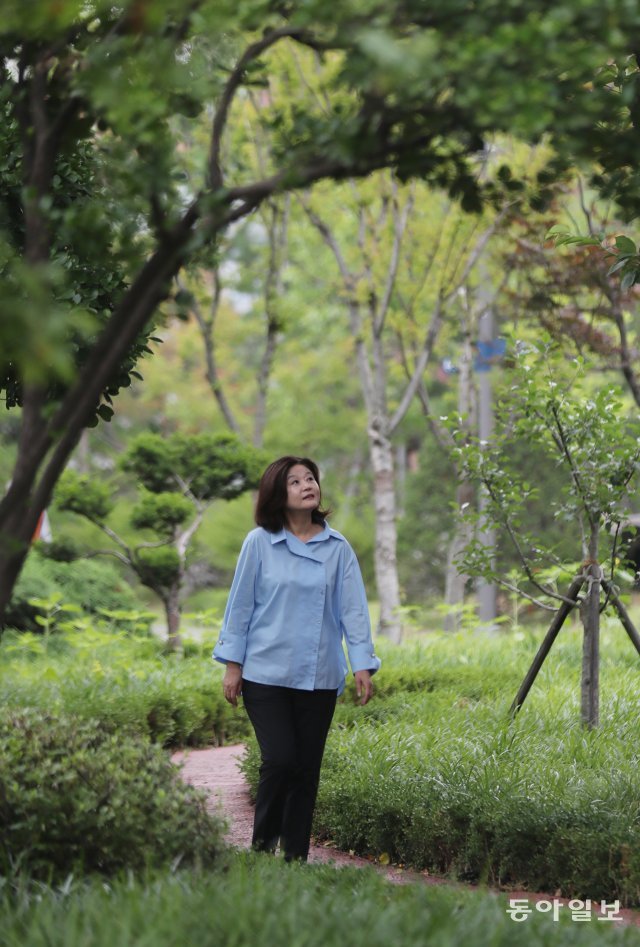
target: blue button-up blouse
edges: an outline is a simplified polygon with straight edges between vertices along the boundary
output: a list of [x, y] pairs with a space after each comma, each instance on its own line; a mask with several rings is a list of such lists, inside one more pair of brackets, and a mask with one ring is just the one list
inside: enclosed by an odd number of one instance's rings
[[339, 694], [343, 691], [347, 669], [342, 643], [345, 639], [352, 671], [368, 670], [373, 673], [380, 668], [380, 660], [374, 653], [365, 589], [356, 556], [346, 539], [325, 523], [324, 530], [305, 543], [284, 529], [273, 534], [260, 527], [251, 531], [243, 543], [225, 611], [221, 633], [213, 653], [215, 659], [223, 663], [233, 661], [243, 665], [243, 677], [255, 682], [302, 689], [337, 688]]

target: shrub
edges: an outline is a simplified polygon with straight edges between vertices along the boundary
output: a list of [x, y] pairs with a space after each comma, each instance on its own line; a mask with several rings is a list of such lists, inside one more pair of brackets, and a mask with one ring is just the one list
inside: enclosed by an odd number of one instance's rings
[[221, 848], [221, 825], [206, 812], [204, 795], [183, 783], [176, 768], [160, 749], [137, 737], [105, 726], [95, 720], [80, 720], [69, 716], [41, 715], [34, 710], [0, 710], [0, 874], [23, 873], [52, 882], [78, 872], [112, 874], [125, 869], [139, 870], [178, 862], [212, 865]]
[[136, 599], [133, 591], [118, 571], [111, 563], [92, 560], [76, 560], [71, 562], [57, 561], [42, 556], [37, 550], [33, 550], [28, 557], [16, 586], [5, 616], [6, 625], [21, 630], [37, 631], [39, 627], [36, 618], [43, 610], [31, 603], [35, 599], [51, 599], [57, 595], [66, 602], [79, 606], [88, 613], [97, 613], [102, 609], [135, 609]]

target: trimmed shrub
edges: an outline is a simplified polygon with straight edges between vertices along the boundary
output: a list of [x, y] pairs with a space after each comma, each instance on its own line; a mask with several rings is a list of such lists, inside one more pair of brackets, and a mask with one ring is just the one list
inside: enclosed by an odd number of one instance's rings
[[0, 710], [0, 875], [23, 873], [55, 883], [73, 873], [97, 872], [110, 875], [125, 869], [139, 870], [179, 863], [212, 865], [221, 848], [221, 824], [206, 811], [204, 794], [183, 783], [175, 766], [159, 748], [134, 735], [106, 727], [96, 720], [81, 720], [68, 716], [42, 715], [33, 710]]

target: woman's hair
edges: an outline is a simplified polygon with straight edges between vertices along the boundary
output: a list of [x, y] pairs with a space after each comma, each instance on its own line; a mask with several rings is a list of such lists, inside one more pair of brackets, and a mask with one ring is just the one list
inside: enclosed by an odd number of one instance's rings
[[[292, 456], [284, 456], [270, 464], [264, 472], [259, 483], [255, 515], [255, 520], [258, 525], [271, 532], [279, 532], [286, 524], [287, 478], [289, 470], [296, 465], [304, 465], [312, 474], [320, 487], [319, 471], [317, 465], [308, 458]], [[330, 514], [330, 510], [323, 510], [320, 505], [311, 513], [312, 521], [323, 526], [326, 518]]]

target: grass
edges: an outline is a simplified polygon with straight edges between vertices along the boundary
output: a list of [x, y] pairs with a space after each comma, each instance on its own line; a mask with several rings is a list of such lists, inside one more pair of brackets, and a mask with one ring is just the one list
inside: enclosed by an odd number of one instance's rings
[[131, 947], [173, 947], [184, 944], [250, 945], [257, 947], [385, 947], [396, 944], [428, 944], [437, 947], [511, 947], [516, 941], [524, 947], [585, 947], [615, 945], [626, 947], [638, 943], [638, 931], [601, 922], [573, 923], [567, 912], [556, 921], [535, 911], [526, 922], [516, 924], [507, 913], [507, 898], [456, 889], [418, 885], [393, 886], [369, 870], [288, 864], [263, 856], [236, 856], [224, 869], [205, 874], [180, 872], [144, 880], [128, 878], [110, 884], [70, 880], [57, 890], [26, 886], [5, 893], [1, 903], [0, 947]]
[[[628, 905], [640, 905], [640, 790], [637, 779], [640, 756], [636, 738], [640, 691], [640, 659], [619, 627], [612, 623], [603, 628], [601, 728], [590, 732], [581, 727], [579, 704], [580, 636], [576, 628], [562, 633], [519, 715], [512, 721], [507, 711], [541, 637], [528, 632], [490, 636], [484, 634], [432, 635], [415, 644], [397, 649], [383, 648], [383, 668], [376, 681], [377, 698], [363, 709], [351, 702], [352, 688], [338, 709], [328, 742], [314, 831], [342, 847], [464, 879], [556, 891], [572, 897], [617, 898]], [[255, 785], [257, 754], [253, 743], [245, 769]]]
[[[376, 698], [363, 709], [355, 703], [352, 683], [339, 704], [328, 743], [316, 817], [316, 833], [344, 847], [463, 879], [563, 892], [567, 895], [640, 904], [640, 791], [638, 784], [637, 718], [640, 705], [640, 659], [617, 622], [602, 622], [601, 728], [586, 732], [579, 723], [580, 632], [576, 627], [564, 628], [516, 720], [509, 719], [508, 708], [544, 633], [523, 627], [513, 633], [430, 633], [398, 648], [378, 643], [384, 665], [376, 680]], [[5, 634], [0, 647], [0, 700], [8, 707], [26, 706], [91, 719], [145, 736], [166, 747], [244, 739], [248, 733], [246, 714], [230, 709], [221, 696], [222, 667], [211, 662], [212, 636], [188, 643], [183, 656], [167, 656], [157, 640], [86, 625], [47, 637]], [[257, 750], [252, 742], [246, 769], [255, 785]]]
[[147, 736], [164, 747], [197, 746], [237, 741], [249, 733], [246, 717], [233, 712], [222, 696], [221, 683], [223, 668], [211, 660], [213, 641], [205, 636], [201, 641], [187, 643], [184, 654], [172, 655], [165, 653], [162, 642], [151, 636], [132, 636], [122, 631], [85, 623], [81, 628], [57, 632], [47, 638], [27, 633], [5, 633], [0, 644], [0, 703], [7, 707], [31, 707], [99, 720], [106, 724]]

